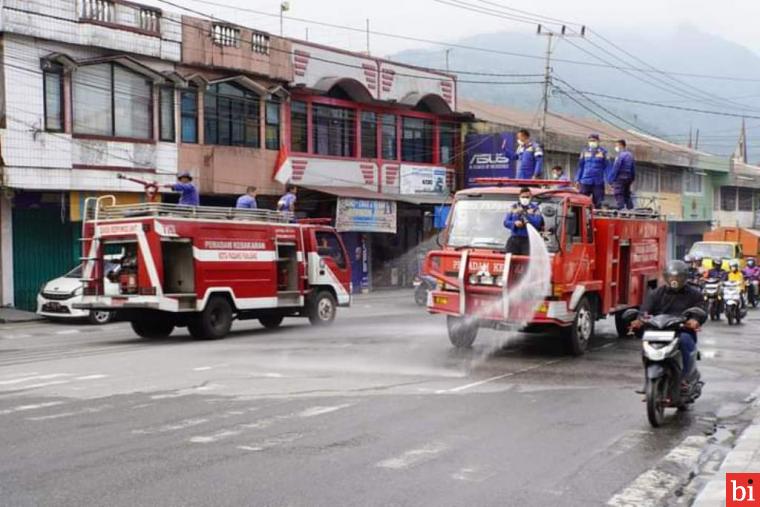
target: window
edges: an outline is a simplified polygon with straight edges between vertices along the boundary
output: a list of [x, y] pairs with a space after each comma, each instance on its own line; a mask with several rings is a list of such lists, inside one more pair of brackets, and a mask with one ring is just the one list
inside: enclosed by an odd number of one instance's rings
[[583, 208], [578, 206], [570, 206], [568, 208], [565, 226], [565, 247], [568, 248], [574, 244], [583, 242], [582, 231], [583, 226], [582, 221], [582, 216]]
[[455, 150], [458, 130], [456, 124], [448, 123], [441, 123], [440, 128], [439, 157], [441, 164], [448, 165], [455, 163]]
[[214, 24], [212, 30], [212, 37], [214, 44], [225, 47], [239, 47], [240, 37], [240, 29], [228, 25], [218, 24]]
[[146, 139], [152, 138], [152, 84], [142, 76], [117, 64], [101, 64], [81, 67], [74, 75], [73, 85], [74, 133], [85, 134]]
[[353, 157], [355, 153], [355, 112], [351, 109], [314, 104], [312, 109], [313, 125], [313, 150], [314, 154], [345, 157]]
[[319, 257], [327, 258], [331, 258], [339, 268], [346, 268], [346, 261], [341, 244], [334, 233], [324, 232], [315, 232]]
[[649, 192], [659, 192], [659, 181], [657, 169], [645, 167], [643, 168], [637, 168], [636, 183], [636, 188], [638, 191]]
[[703, 176], [692, 172], [688, 172], [684, 174], [684, 190], [686, 193], [697, 194], [703, 194]]
[[291, 150], [294, 152], [306, 153], [308, 150], [308, 134], [307, 125], [308, 121], [307, 106], [305, 102], [297, 101], [291, 101]]
[[738, 188], [738, 207], [739, 211], [753, 211], [753, 190], [748, 188]]
[[736, 187], [721, 187], [720, 192], [720, 201], [721, 199], [720, 208], [723, 211], [735, 211], [737, 208], [737, 191]]
[[382, 158], [386, 160], [397, 160], [397, 123], [396, 116], [387, 114], [383, 114], [381, 119], [382, 123], [382, 138], [381, 142], [382, 146]]
[[45, 130], [60, 132], [64, 130], [63, 105], [63, 69], [61, 65], [51, 64], [50, 69], [43, 71], [43, 90], [44, 98]]
[[186, 89], [181, 91], [181, 141], [184, 143], [198, 143], [198, 94], [196, 89]]
[[431, 163], [433, 159], [432, 147], [433, 135], [432, 123], [427, 120], [416, 118], [402, 117], [402, 161], [413, 162]]
[[272, 150], [280, 150], [280, 103], [278, 102], [267, 101], [266, 104], [265, 120], [266, 124], [265, 141], [266, 148]]
[[367, 111], [361, 113], [361, 158], [377, 158], [377, 115], [373, 112], [365, 112]]
[[661, 192], [674, 193], [679, 194], [683, 192], [683, 180], [682, 173], [680, 170], [666, 169], [661, 170]]
[[161, 87], [159, 95], [159, 126], [160, 140], [171, 142], [175, 141], [175, 105], [174, 101], [175, 97], [174, 88], [170, 87]]
[[204, 109], [205, 121], [205, 143], [210, 144], [237, 146], [260, 147], [259, 120], [260, 111], [259, 98], [256, 94], [238, 85], [230, 83], [221, 83], [209, 86], [205, 96], [205, 105]]

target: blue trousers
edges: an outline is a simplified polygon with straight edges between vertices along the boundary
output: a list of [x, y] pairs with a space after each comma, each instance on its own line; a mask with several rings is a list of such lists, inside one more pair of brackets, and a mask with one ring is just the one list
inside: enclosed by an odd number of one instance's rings
[[587, 196], [591, 196], [593, 201], [594, 208], [598, 209], [601, 208], [604, 198], [605, 193], [605, 189], [603, 184], [585, 184], [581, 183], [580, 188], [580, 193]]
[[628, 179], [620, 179], [613, 182], [612, 185], [617, 208], [618, 210], [627, 209], [634, 209], [631, 190], [632, 181]]
[[691, 371], [693, 364], [692, 356], [695, 355], [697, 349], [696, 338], [693, 333], [685, 332], [681, 332], [679, 338], [679, 343], [683, 361], [683, 370], [682, 375], [685, 379]]

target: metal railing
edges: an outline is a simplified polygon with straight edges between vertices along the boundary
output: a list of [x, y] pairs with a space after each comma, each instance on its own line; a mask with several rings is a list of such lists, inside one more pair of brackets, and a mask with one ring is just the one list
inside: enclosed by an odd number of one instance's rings
[[85, 221], [151, 217], [166, 218], [183, 218], [213, 220], [226, 220], [233, 221], [279, 223], [283, 224], [293, 222], [293, 214], [289, 212], [284, 212], [262, 209], [249, 209], [203, 206], [191, 206], [163, 203], [139, 203], [137, 204], [111, 205], [98, 207], [90, 206], [85, 209]]
[[139, 28], [145, 31], [155, 33], [160, 33], [160, 12], [156, 10], [148, 8], [140, 8], [137, 14], [138, 20]]
[[80, 10], [79, 12], [80, 18], [90, 20], [110, 23], [114, 21], [114, 14], [115, 6], [113, 1], [109, 0], [80, 0]]

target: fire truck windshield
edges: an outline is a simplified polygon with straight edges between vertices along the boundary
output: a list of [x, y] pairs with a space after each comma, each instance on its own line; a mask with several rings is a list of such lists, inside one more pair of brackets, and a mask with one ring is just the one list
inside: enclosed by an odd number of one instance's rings
[[[510, 232], [503, 224], [507, 211], [517, 200], [510, 195], [508, 199], [500, 198], [470, 198], [458, 199], [453, 208], [448, 234], [448, 246], [456, 248], [485, 248], [504, 251]], [[537, 199], [544, 218], [545, 224], [544, 234], [549, 252], [556, 252], [559, 247], [556, 234], [560, 229], [561, 199]]]

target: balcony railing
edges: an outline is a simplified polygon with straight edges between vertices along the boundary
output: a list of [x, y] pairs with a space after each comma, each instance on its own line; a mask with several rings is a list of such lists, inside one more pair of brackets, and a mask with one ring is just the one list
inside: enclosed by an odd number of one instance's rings
[[82, 19], [107, 23], [113, 23], [115, 18], [115, 5], [113, 1], [107, 0], [80, 0], [80, 18]]
[[220, 24], [214, 24], [212, 30], [212, 37], [215, 44], [225, 47], [239, 47], [240, 39], [240, 29], [232, 26]]
[[253, 32], [252, 35], [251, 50], [255, 53], [267, 55], [269, 54], [270, 46], [270, 38], [268, 34], [259, 32]]
[[147, 32], [160, 33], [160, 17], [161, 19], [160, 11], [148, 8], [139, 8], [138, 17], [139, 28]]
[[78, 13], [81, 21], [106, 25], [112, 27], [156, 36], [160, 34], [161, 11], [157, 9], [116, 0], [78, 0]]

